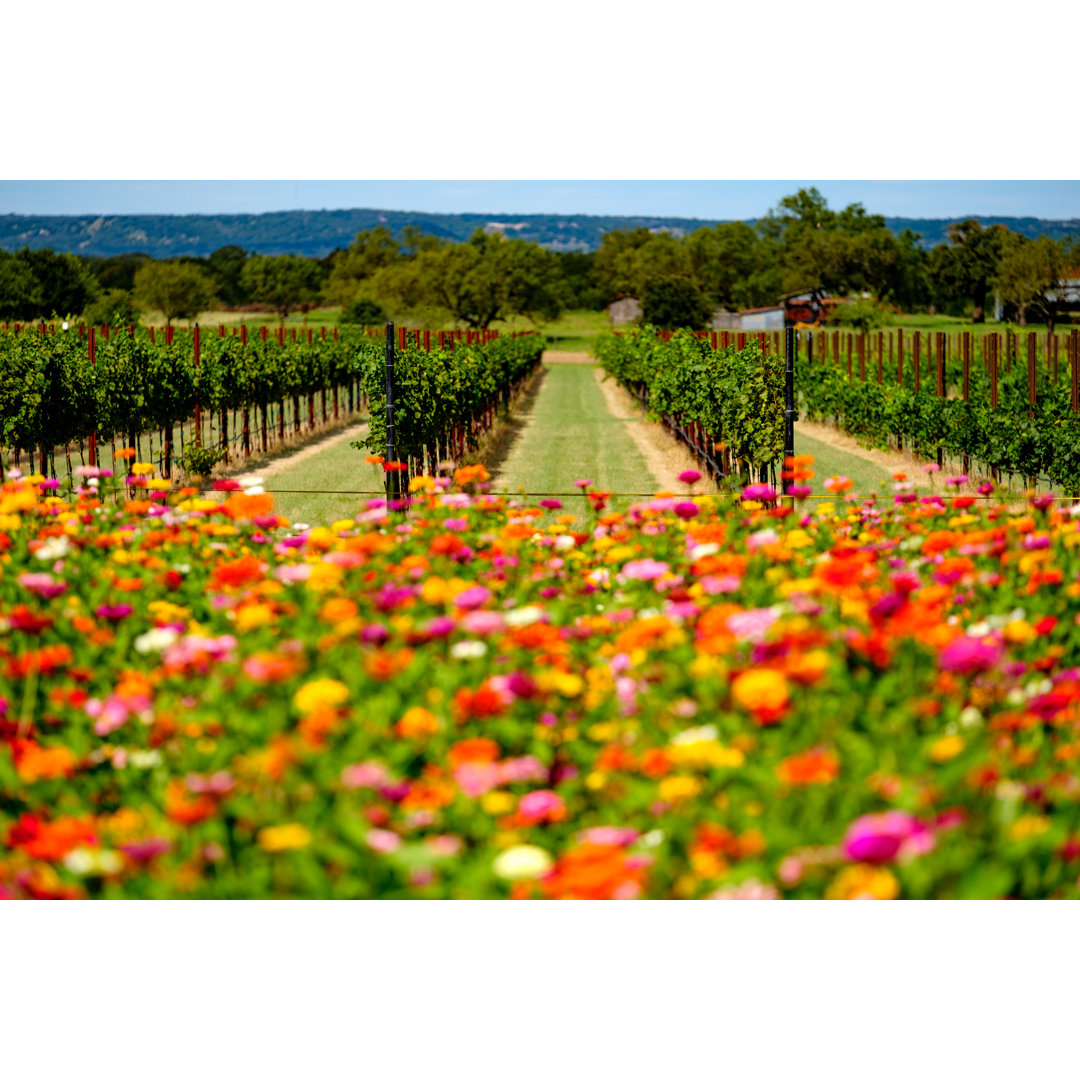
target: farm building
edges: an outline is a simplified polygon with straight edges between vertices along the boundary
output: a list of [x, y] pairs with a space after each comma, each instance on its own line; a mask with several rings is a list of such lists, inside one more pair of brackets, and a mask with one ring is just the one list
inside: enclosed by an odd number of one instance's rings
[[739, 313], [740, 321], [739, 329], [743, 331], [767, 331], [783, 329], [785, 325], [785, 308], [782, 304], [765, 307], [745, 310]]
[[612, 302], [607, 308], [611, 325], [619, 325], [633, 322], [640, 318], [642, 310], [639, 299], [635, 297], [623, 297]]

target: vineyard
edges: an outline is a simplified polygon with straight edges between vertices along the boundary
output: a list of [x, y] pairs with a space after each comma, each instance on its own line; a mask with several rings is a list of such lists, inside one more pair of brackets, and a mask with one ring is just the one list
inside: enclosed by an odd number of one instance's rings
[[[189, 475], [207, 475], [217, 461], [245, 460], [335, 420], [367, 411], [369, 391], [384, 405], [383, 347], [369, 328], [286, 336], [284, 330], [249, 335], [245, 326], [211, 333], [108, 327], [64, 331], [43, 325], [0, 329], [0, 457], [7, 450], [17, 465], [25, 455], [30, 467], [56, 479], [58, 451], [60, 475], [72, 476], [75, 466], [118, 468], [117, 443], [153, 465], [162, 478], [172, 478], [177, 461]], [[409, 332], [402, 328], [397, 339], [404, 361], [403, 408], [439, 417], [440, 451], [463, 453], [474, 447], [492, 420], [494, 403], [520, 376], [514, 342], [489, 332]], [[405, 441], [419, 439], [416, 452], [434, 444], [435, 429], [422, 428], [402, 414]], [[539, 359], [536, 338], [524, 351]], [[384, 411], [372, 424], [383, 432]], [[424, 374], [440, 370], [433, 384]]]
[[[796, 335], [796, 390], [805, 418], [828, 422], [879, 447], [908, 450], [965, 474], [979, 468], [996, 480], [1016, 475], [1026, 485], [1045, 484], [1080, 495], [1080, 330], [1065, 335], [1013, 334], [924, 334], [805, 331]], [[650, 415], [686, 442], [714, 476], [740, 475], [748, 483], [750, 469], [771, 468], [774, 483], [783, 445], [783, 355], [779, 332], [756, 335], [699, 332], [659, 333], [649, 329], [601, 338], [596, 352], [604, 368], [637, 396]]]

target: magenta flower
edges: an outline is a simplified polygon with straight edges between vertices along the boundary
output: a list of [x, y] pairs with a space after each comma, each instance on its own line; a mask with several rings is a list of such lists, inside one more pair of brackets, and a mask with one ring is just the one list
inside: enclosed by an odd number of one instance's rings
[[950, 642], [941, 652], [938, 659], [939, 665], [943, 670], [956, 674], [968, 675], [991, 670], [999, 664], [1003, 657], [1003, 649], [998, 641], [990, 637], [975, 637], [963, 635]]
[[812, 489], [809, 485], [799, 484], [792, 484], [788, 486], [787, 494], [801, 501], [809, 497], [812, 493]]
[[560, 820], [565, 814], [565, 803], [561, 796], [550, 790], [538, 790], [527, 794], [521, 798], [518, 807], [518, 814], [527, 822], [534, 823], [546, 820]]
[[563, 503], [558, 499], [551, 498], [553, 499], [542, 499], [539, 505], [543, 508], [549, 510], [558, 510], [563, 508]]
[[924, 823], [905, 811], [892, 810], [879, 814], [870, 814], [859, 818], [850, 825], [842, 843], [842, 848], [846, 857], [854, 861], [877, 863], [893, 862], [899, 859], [904, 860], [926, 853], [933, 849], [936, 842], [933, 834]]
[[702, 475], [699, 471], [692, 469], [682, 471], [678, 476], [678, 480], [683, 483], [691, 486], [700, 480]]
[[134, 609], [130, 604], [118, 604], [112, 605], [106, 604], [99, 606], [96, 610], [95, 614], [99, 617], [111, 622], [119, 622], [131, 615]]
[[66, 590], [67, 586], [65, 582], [54, 579], [50, 573], [23, 573], [17, 579], [17, 583], [22, 587], [42, 598], [47, 600], [60, 595]]
[[699, 507], [692, 502], [684, 501], [676, 504], [674, 508], [675, 514], [683, 520], [689, 520], [697, 516], [700, 512]]
[[591, 487], [594, 482], [590, 479], [581, 479], [574, 481], [574, 486], [585, 489]]
[[990, 495], [994, 490], [994, 484], [987, 482], [978, 487], [978, 493], [982, 495]]
[[481, 607], [491, 599], [492, 595], [491, 591], [484, 586], [476, 585], [462, 591], [454, 598], [454, 602], [457, 607], [469, 610]]
[[777, 492], [770, 485], [762, 483], [758, 483], [749, 485], [743, 489], [742, 496], [742, 501], [753, 501], [770, 503], [776, 501], [778, 497]]

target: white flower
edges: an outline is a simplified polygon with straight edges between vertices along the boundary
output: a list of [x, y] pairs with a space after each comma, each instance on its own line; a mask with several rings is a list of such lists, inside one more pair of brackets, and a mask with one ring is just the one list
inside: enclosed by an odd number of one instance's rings
[[530, 605], [521, 608], [508, 611], [504, 616], [505, 622], [512, 627], [521, 627], [529, 625], [542, 619], [544, 612], [539, 606]]
[[246, 489], [254, 487], [260, 487], [265, 483], [262, 477], [241, 477], [238, 481], [242, 487]]
[[690, 548], [688, 553], [690, 557], [696, 560], [717, 554], [720, 550], [720, 545], [716, 543], [704, 543], [697, 544]]
[[550, 870], [554, 864], [552, 856], [545, 850], [533, 845], [518, 845], [501, 852], [495, 859], [492, 866], [493, 872], [500, 878], [511, 881], [526, 880], [534, 880], [542, 876]]
[[152, 652], [162, 652], [176, 641], [180, 635], [176, 629], [169, 627], [155, 627], [136, 638], [134, 642], [135, 650], [141, 654], [146, 654]]
[[468, 659], [479, 658], [485, 655], [487, 651], [487, 646], [484, 642], [478, 641], [462, 641], [451, 646], [450, 651], [450, 655], [455, 659]]
[[555, 539], [554, 546], [556, 550], [567, 550], [575, 546], [575, 541], [573, 537], [567, 534], [560, 534]]
[[649, 847], [657, 847], [664, 841], [664, 835], [663, 830], [655, 829], [646, 833], [640, 838], [639, 842], [642, 846]]
[[265, 494], [265, 488], [259, 484], [254, 486], [249, 486], [244, 488], [244, 493], [248, 495], [258, 495]]
[[83, 847], [79, 847], [70, 852], [64, 859], [64, 865], [70, 872], [82, 876], [92, 875], [99, 876], [118, 872], [122, 867], [123, 861], [120, 855], [114, 851], [93, 849]]
[[980, 637], [987, 636], [990, 632], [991, 628], [987, 622], [983, 621], [972, 625], [967, 630], [967, 635], [973, 637]]
[[718, 740], [718, 730], [715, 725], [710, 724], [695, 728], [688, 728], [677, 734], [670, 739], [671, 745], [691, 745], [695, 743], [714, 741]]
[[55, 561], [63, 558], [71, 551], [71, 544], [66, 536], [50, 537], [36, 552], [36, 558], [45, 561]]
[[983, 717], [980, 710], [972, 706], [967, 706], [961, 712], [958, 719], [960, 727], [968, 729], [980, 727], [983, 722]]
[[162, 753], [158, 750], [153, 749], [149, 750], [134, 750], [129, 753], [129, 762], [134, 768], [145, 769], [152, 768], [162, 763], [164, 759]]

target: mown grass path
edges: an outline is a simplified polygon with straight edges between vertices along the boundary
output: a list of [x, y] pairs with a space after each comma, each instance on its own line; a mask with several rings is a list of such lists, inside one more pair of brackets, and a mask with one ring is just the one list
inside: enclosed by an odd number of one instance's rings
[[660, 484], [626, 427], [631, 421], [618, 419], [610, 412], [590, 363], [545, 363], [543, 380], [535, 396], [523, 406], [513, 421], [519, 431], [504, 459], [492, 467], [495, 489], [509, 491], [576, 493], [575, 480], [588, 479], [594, 489], [647, 495], [659, 490]]

